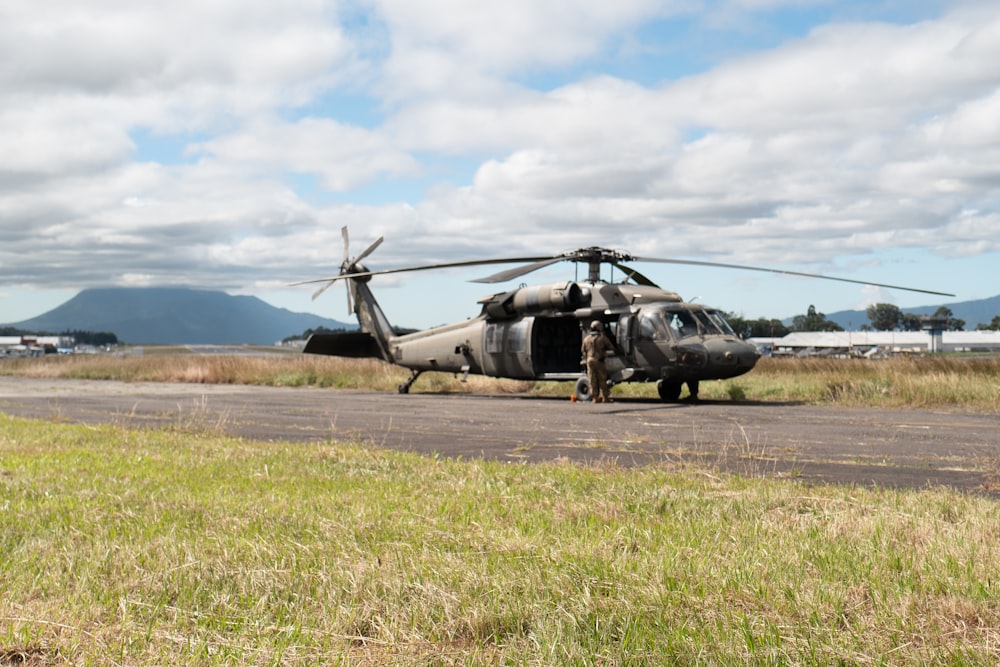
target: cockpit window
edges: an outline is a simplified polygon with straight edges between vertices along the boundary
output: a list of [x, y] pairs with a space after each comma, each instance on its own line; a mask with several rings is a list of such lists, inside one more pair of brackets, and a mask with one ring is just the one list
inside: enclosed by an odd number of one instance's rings
[[681, 338], [698, 335], [703, 332], [692, 312], [686, 310], [676, 311], [668, 314], [670, 321], [670, 327], [677, 337]]
[[720, 311], [684, 304], [663, 304], [650, 308], [645, 306], [638, 319], [638, 333], [640, 339], [659, 341], [666, 341], [701, 335], [736, 335]]
[[651, 308], [645, 308], [639, 317], [638, 324], [639, 337], [648, 340], [675, 340], [692, 336], [705, 335], [736, 335], [720, 311], [684, 304], [665, 304]]
[[639, 337], [643, 339], [658, 341], [670, 340], [671, 336], [665, 315], [670, 315], [658, 310], [642, 312], [639, 322]]
[[[705, 330], [705, 323], [699, 322], [691, 311], [684, 309], [656, 309], [654, 310], [645, 310], [641, 315], [639, 321], [639, 337], [646, 340], [667, 341], [698, 335]], [[714, 330], [714, 326], [709, 325], [710, 330]]]
[[722, 332], [729, 335], [736, 336], [736, 334], [720, 312], [713, 310], [706, 311], [709, 317]]

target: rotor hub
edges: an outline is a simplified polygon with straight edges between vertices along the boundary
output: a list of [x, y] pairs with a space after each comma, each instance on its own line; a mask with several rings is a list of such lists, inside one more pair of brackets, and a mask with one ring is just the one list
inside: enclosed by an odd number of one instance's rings
[[588, 280], [591, 284], [600, 282], [601, 265], [606, 264], [617, 265], [622, 262], [632, 261], [633, 257], [629, 254], [621, 251], [594, 246], [575, 250], [564, 253], [560, 258], [570, 261], [588, 264]]

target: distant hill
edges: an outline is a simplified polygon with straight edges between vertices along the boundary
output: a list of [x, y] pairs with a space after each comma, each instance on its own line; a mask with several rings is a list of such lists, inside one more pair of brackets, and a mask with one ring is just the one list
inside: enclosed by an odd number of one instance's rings
[[37, 317], [8, 325], [27, 331], [56, 333], [77, 330], [115, 333], [121, 342], [135, 344], [269, 344], [316, 327], [355, 329], [356, 325], [271, 306], [257, 297], [229, 295], [225, 292], [171, 287], [146, 288], [106, 288], [86, 289], [62, 305]]
[[[902, 308], [902, 312], [921, 315], [932, 315], [940, 305], [944, 305], [952, 310], [954, 317], [965, 321], [965, 327], [967, 331], [975, 330], [978, 324], [989, 324], [995, 316], [1000, 315], [1000, 295], [989, 298], [949, 304], [942, 304], [911, 308]], [[835, 322], [846, 329], [851, 328], [857, 330], [862, 326], [870, 323], [865, 310], [846, 310], [826, 314], [827, 319]]]

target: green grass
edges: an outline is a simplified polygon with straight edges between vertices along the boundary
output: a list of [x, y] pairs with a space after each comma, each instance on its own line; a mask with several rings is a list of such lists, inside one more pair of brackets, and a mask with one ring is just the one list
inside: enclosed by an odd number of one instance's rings
[[646, 664], [995, 664], [1000, 657], [1000, 530], [994, 500], [938, 489], [915, 491], [867, 490], [730, 476], [711, 469], [584, 467], [569, 464], [519, 465], [426, 457], [383, 451], [360, 443], [292, 444], [243, 441], [208, 432], [132, 430], [125, 424], [97, 427], [36, 422], [0, 416], [0, 664], [150, 665]]

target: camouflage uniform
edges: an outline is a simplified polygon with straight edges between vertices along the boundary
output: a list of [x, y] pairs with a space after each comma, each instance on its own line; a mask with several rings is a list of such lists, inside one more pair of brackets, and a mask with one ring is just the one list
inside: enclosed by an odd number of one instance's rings
[[591, 387], [592, 400], [598, 402], [611, 401], [605, 357], [614, 351], [613, 343], [603, 334], [603, 325], [595, 320], [591, 325], [591, 329], [588, 335], [584, 337], [581, 348], [582, 355], [585, 360]]

